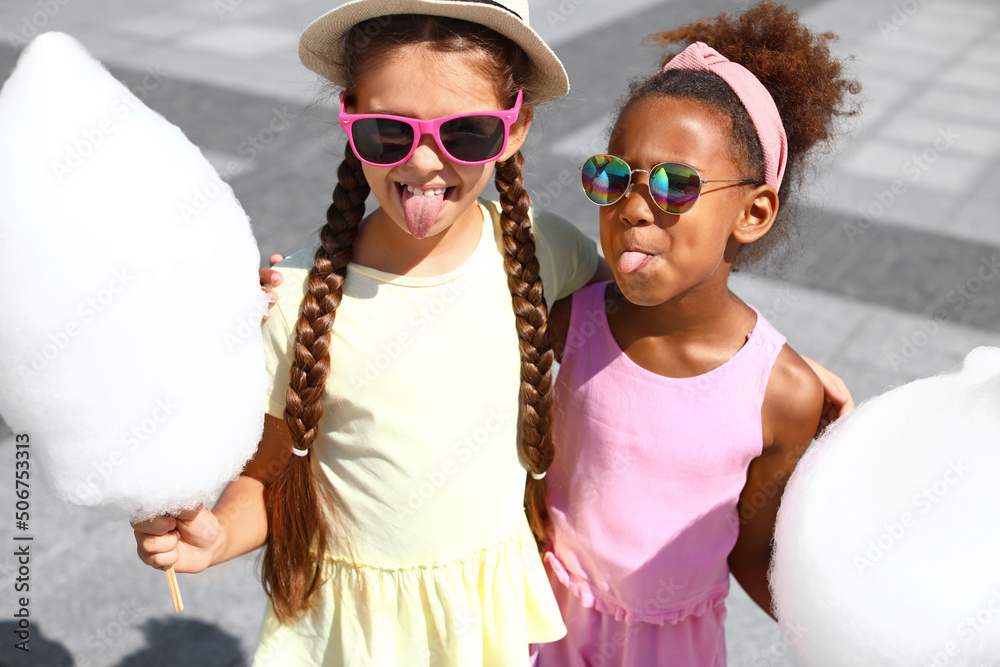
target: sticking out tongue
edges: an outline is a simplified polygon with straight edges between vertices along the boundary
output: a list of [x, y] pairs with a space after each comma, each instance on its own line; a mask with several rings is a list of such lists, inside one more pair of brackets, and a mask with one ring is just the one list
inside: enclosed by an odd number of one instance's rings
[[404, 187], [402, 191], [402, 202], [406, 224], [409, 231], [414, 238], [421, 239], [427, 236], [445, 203], [445, 193], [428, 196], [426, 194], [416, 195]]
[[626, 251], [621, 254], [618, 264], [618, 270], [623, 273], [630, 273], [636, 271], [653, 257], [645, 253], [633, 251]]

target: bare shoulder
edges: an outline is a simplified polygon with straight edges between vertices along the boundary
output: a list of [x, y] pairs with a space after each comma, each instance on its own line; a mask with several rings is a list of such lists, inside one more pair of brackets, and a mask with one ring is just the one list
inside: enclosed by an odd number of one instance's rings
[[779, 353], [771, 372], [766, 389], [762, 413], [765, 446], [782, 441], [809, 441], [817, 429], [823, 405], [824, 395], [822, 384], [810, 367], [789, 345], [785, 344]]

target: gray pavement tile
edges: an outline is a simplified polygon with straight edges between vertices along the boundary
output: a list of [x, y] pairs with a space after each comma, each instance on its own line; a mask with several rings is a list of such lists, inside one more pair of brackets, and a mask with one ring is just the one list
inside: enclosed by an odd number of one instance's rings
[[993, 189], [993, 201], [971, 200], [966, 203], [952, 216], [948, 222], [950, 228], [955, 234], [968, 238], [979, 238], [1000, 245], [1000, 214], [998, 210], [1000, 203], [996, 201], [997, 190]]
[[840, 356], [846, 366], [853, 362], [895, 385], [934, 375], [958, 366], [971, 349], [987, 342], [997, 343], [1000, 336], [984, 337], [982, 333], [962, 327], [941, 326], [929, 319], [919, 319], [888, 317], [883, 313], [874, 313], [867, 321], [864, 327], [856, 333], [851, 345]]
[[166, 11], [162, 13], [147, 15], [140, 18], [114, 21], [109, 24], [111, 28], [131, 34], [143, 35], [153, 39], [171, 40], [184, 34], [196, 31], [204, 27], [204, 23], [190, 17], [178, 16], [175, 12]]
[[[995, 331], [1000, 330], [1000, 311], [990, 309], [1000, 289], [1000, 278], [991, 261], [1000, 250], [997, 246], [954, 239], [850, 216], [822, 213], [814, 218], [802, 233], [802, 257], [787, 271], [786, 280], [861, 301], [887, 306], [896, 310], [930, 316], [938, 307], [951, 321]], [[984, 281], [978, 279], [977, 273], [981, 269], [988, 278]]]
[[750, 274], [738, 274], [729, 281], [732, 291], [759, 310], [763, 316], [788, 338], [788, 344], [801, 354], [808, 356], [825, 365], [832, 363], [839, 350], [851, 341], [868, 316], [867, 309], [848, 299], [830, 298], [825, 294], [814, 289], [800, 287], [790, 282], [771, 277], [764, 278]]
[[798, 662], [776, 623], [761, 610], [757, 605], [740, 587], [736, 580], [731, 578], [730, 593], [726, 601], [728, 613], [727, 620], [727, 650], [729, 667], [798, 667]]
[[290, 29], [286, 29], [268, 26], [228, 23], [220, 27], [188, 33], [177, 42], [175, 47], [184, 51], [192, 51], [196, 53], [213, 53], [238, 59], [251, 58], [281, 53], [296, 53], [299, 34]]
[[[1000, 153], [1000, 128], [994, 123], [961, 122], [941, 115], [912, 110], [896, 114], [893, 119], [879, 130], [879, 136], [903, 142], [919, 150], [925, 149], [944, 134], [953, 144], [949, 149], [950, 154], [953, 150], [963, 160], [970, 154], [980, 157], [991, 158]], [[947, 141], [942, 138], [942, 145]]]

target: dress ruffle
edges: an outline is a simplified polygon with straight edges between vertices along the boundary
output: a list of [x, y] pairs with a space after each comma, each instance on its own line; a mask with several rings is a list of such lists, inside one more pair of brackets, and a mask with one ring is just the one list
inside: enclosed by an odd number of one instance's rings
[[692, 617], [701, 616], [719, 606], [723, 606], [728, 593], [728, 588], [712, 592], [707, 596], [686, 605], [672, 609], [639, 610], [626, 607], [619, 602], [607, 599], [596, 592], [586, 583], [575, 579], [555, 554], [547, 550], [543, 556], [544, 562], [557, 580], [579, 599], [583, 606], [613, 616], [617, 621], [629, 623], [641, 622], [658, 625], [677, 625]]
[[528, 665], [528, 643], [548, 642], [564, 637], [565, 629], [527, 523], [499, 543], [483, 547], [457, 560], [391, 567], [331, 557], [327, 558], [327, 578], [314, 611], [288, 626], [279, 624], [269, 604], [253, 666], [320, 665], [362, 665], [394, 667], [416, 665], [495, 666]]

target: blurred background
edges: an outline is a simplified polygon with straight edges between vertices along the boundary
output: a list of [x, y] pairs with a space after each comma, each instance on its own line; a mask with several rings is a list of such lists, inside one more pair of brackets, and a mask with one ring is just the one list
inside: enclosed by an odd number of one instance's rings
[[[791, 345], [842, 375], [859, 402], [892, 386], [952, 368], [976, 345], [1000, 346], [1000, 11], [995, 0], [792, 0], [805, 23], [840, 36], [834, 48], [863, 85], [859, 115], [844, 122], [832, 151], [816, 160], [801, 203], [797, 241], [786, 258], [764, 273], [735, 275], [731, 286], [786, 334]], [[344, 140], [322, 86], [297, 60], [297, 38], [311, 20], [339, 4], [309, 0], [184, 0], [170, 3], [141, 0], [5, 0], [0, 8], [0, 82], [9, 75], [23, 46], [40, 32], [59, 29], [76, 37], [139, 97], [185, 131], [231, 184], [252, 221], [262, 258], [312, 246], [329, 200]], [[249, 665], [265, 604], [253, 554], [195, 576], [179, 575], [187, 610], [173, 614], [163, 575], [140, 564], [129, 525], [57, 501], [35, 485], [31, 582], [31, 654], [14, 650], [14, 549], [0, 551], [0, 664], [62, 666]], [[649, 33], [747, 6], [745, 0], [531, 0], [531, 23], [566, 64], [573, 89], [566, 99], [539, 108], [527, 148], [525, 177], [536, 206], [556, 211], [597, 239], [597, 210], [579, 190], [577, 169], [587, 155], [604, 150], [609, 119], [630, 78], [654, 71], [659, 52], [640, 43]], [[775, 623], [755, 607], [734, 583], [727, 630], [731, 666], [796, 665]], [[0, 469], [14, 469], [11, 431], [0, 422]], [[0, 483], [0, 509], [14, 506], [13, 482]], [[0, 521], [0, 541], [11, 546], [12, 521]]]

